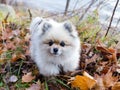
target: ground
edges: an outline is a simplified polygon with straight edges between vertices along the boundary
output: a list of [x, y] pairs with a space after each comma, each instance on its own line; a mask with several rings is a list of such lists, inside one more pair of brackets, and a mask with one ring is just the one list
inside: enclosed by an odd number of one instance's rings
[[[22, 12], [16, 12], [16, 18], [11, 18], [8, 13], [2, 17], [1, 17], [0, 28], [0, 81], [0, 90], [79, 90], [77, 89], [84, 90], [119, 90], [120, 88], [120, 47], [119, 45], [120, 43], [118, 39], [119, 37], [119, 33], [116, 33], [113, 37], [111, 33], [105, 37], [105, 35], [104, 37], [106, 31], [102, 30], [100, 25], [98, 21], [98, 18], [95, 12], [92, 13], [95, 15], [90, 15], [78, 25], [76, 26], [82, 43], [82, 51], [80, 61], [80, 69], [73, 72], [70, 72], [63, 75], [59, 75], [55, 77], [45, 77], [40, 75], [38, 70], [35, 64], [31, 59], [29, 49], [30, 42], [29, 25], [33, 16], [30, 10], [28, 10], [27, 14], [26, 14]], [[77, 21], [79, 17], [75, 16], [70, 18], [71, 21], [77, 22]], [[57, 18], [57, 20], [61, 21], [62, 16], [61, 18]], [[2, 11], [0, 14], [2, 15]], [[48, 15], [50, 14], [46, 14], [46, 16]]]

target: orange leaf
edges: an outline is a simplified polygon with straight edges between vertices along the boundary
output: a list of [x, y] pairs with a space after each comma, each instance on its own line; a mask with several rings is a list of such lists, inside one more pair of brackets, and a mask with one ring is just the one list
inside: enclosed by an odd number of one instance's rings
[[101, 51], [103, 54], [104, 55], [112, 62], [115, 62], [113, 63], [117, 64], [117, 50], [112, 48], [108, 48], [104, 46], [99, 42], [98, 44], [99, 44], [96, 48], [96, 49]]
[[112, 90], [120, 90], [120, 82], [117, 82], [112, 88]]
[[0, 54], [1, 54], [5, 51], [2, 50], [0, 50]]
[[85, 74], [85, 76], [81, 76], [77, 75], [73, 81], [71, 83], [72, 87], [80, 88], [80, 90], [89, 90], [95, 86], [96, 82], [93, 78], [90, 77], [93, 77], [89, 75], [89, 76]]
[[96, 49], [106, 54], [112, 54], [106, 47], [100, 46], [95, 47], [98, 48]]
[[24, 55], [20, 54], [19, 55], [13, 54], [12, 57], [11, 62], [14, 62], [21, 58], [21, 59], [25, 59], [26, 57]]
[[31, 82], [34, 78], [35, 80], [35, 76], [34, 75], [33, 77], [31, 72], [27, 73], [26, 75], [22, 76], [22, 82]]

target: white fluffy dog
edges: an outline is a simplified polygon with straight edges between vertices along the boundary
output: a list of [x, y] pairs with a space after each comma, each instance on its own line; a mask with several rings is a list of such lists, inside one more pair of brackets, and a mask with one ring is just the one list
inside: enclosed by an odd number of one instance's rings
[[64, 72], [73, 71], [78, 68], [79, 64], [80, 57], [80, 53], [81, 49], [80, 40], [78, 36], [78, 34], [75, 28], [71, 23], [67, 21], [59, 23], [51, 19], [46, 19], [38, 17], [36, 17], [31, 23], [30, 27], [31, 39], [31, 44], [30, 48], [31, 56], [34, 61], [37, 65], [39, 69], [40, 73], [41, 74], [45, 76], [50, 76], [59, 74], [61, 72], [61, 68], [60, 68], [61, 66]]

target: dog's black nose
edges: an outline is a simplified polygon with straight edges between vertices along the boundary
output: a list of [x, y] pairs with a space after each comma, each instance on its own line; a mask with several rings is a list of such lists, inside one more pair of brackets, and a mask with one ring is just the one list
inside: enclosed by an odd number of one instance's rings
[[58, 52], [58, 48], [54, 48], [53, 50], [55, 54], [56, 53]]

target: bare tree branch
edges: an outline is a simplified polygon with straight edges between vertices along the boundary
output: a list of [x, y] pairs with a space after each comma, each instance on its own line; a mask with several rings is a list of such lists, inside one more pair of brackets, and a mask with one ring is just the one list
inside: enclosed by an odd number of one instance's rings
[[109, 25], [106, 33], [105, 36], [106, 37], [111, 27], [111, 26], [115, 12], [119, 2], [119, 0], [117, 0], [117, 1], [113, 10], [113, 11]]
[[7, 20], [10, 14], [10, 13], [9, 11], [4, 19], [4, 22], [7, 23]]
[[67, 0], [65, 10], [64, 15], [68, 14], [67, 13], [68, 8], [69, 6], [70, 0]]
[[83, 13], [79, 19], [79, 22], [78, 23], [82, 20], [84, 16], [88, 11], [95, 2], [97, 0], [91, 0], [91, 2], [87, 8], [86, 8], [84, 13]]
[[79, 1], [80, 0], [77, 0], [73, 8], [73, 12], [74, 11]]

